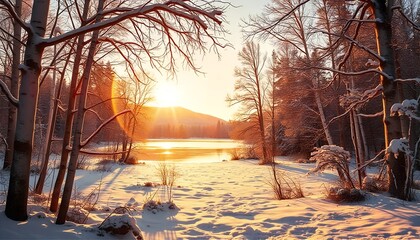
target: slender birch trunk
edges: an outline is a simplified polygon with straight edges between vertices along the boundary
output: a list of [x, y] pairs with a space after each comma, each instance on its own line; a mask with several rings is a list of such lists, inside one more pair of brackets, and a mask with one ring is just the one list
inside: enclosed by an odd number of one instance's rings
[[34, 1], [33, 12], [30, 23], [32, 31], [29, 33], [27, 42], [22, 70], [22, 77], [19, 95], [19, 105], [17, 117], [16, 133], [14, 142], [13, 161], [11, 166], [9, 186], [5, 212], [8, 217], [13, 220], [22, 221], [27, 220], [27, 206], [29, 183], [30, 167], [33, 143], [33, 139], [35, 126], [35, 120], [39, 90], [39, 85], [38, 80], [41, 70], [41, 64], [44, 48], [38, 44], [40, 39], [44, 37], [46, 29], [47, 19], [49, 8], [49, 0], [42, 1]]
[[[334, 144], [333, 139], [329, 130], [327, 122], [325, 115], [324, 109], [322, 105], [321, 96], [318, 90], [315, 90], [315, 95], [314, 93], [315, 99], [315, 101], [318, 109], [319, 115], [324, 132], [328, 145], [332, 145]], [[314, 83], [316, 88], [318, 88], [319, 87], [317, 83]]]
[[[72, 149], [68, 168], [66, 177], [66, 181], [64, 186], [62, 199], [57, 217], [56, 224], [64, 224], [65, 222], [70, 203], [71, 196], [76, 172], [77, 161], [81, 147], [81, 143], [85, 110], [85, 106], [87, 97], [87, 92], [89, 85], [90, 75], [93, 64], [96, 47], [98, 43], [99, 30], [93, 31], [93, 33], [84, 71], [82, 76], [81, 83], [81, 91], [80, 96], [78, 102], [78, 106], [75, 121], [75, 125]], [[100, 0], [98, 4], [98, 13], [102, 12], [104, 0]], [[101, 17], [99, 14], [95, 22], [101, 22]]]
[[[22, 44], [17, 40], [21, 40], [21, 28], [19, 24], [15, 21], [13, 25], [14, 34], [13, 45], [13, 51], [12, 55], [13, 59], [12, 61], [11, 80], [11, 86], [10, 91], [13, 96], [17, 97], [19, 90], [19, 71], [18, 67], [20, 63], [21, 59], [21, 50]], [[7, 137], [6, 141], [7, 143], [7, 147], [4, 158], [3, 169], [8, 169], [11, 165], [13, 157], [14, 141], [15, 134], [16, 130], [17, 112], [17, 108], [13, 104], [9, 103], [8, 122]], [[22, 0], [16, 0], [15, 5], [15, 11], [17, 16], [21, 17], [22, 7]]]
[[[57, 87], [58, 87], [57, 91], [52, 99], [49, 119], [47, 132], [46, 137], [45, 145], [45, 149], [43, 153], [43, 161], [41, 170], [38, 181], [35, 188], [34, 192], [38, 194], [42, 193], [47, 173], [48, 165], [49, 161], [50, 151], [56, 121], [58, 109], [59, 99], [60, 98], [65, 75], [64, 73], [70, 60], [71, 54], [69, 53], [65, 64], [63, 67], [62, 73]], [[72, 47], [73, 48], [75, 44], [73, 42]]]
[[[72, 135], [73, 117], [73, 111], [75, 107], [78, 78], [80, 76], [78, 75], [80, 66], [82, 53], [84, 45], [84, 33], [83, 35], [78, 36], [73, 68], [71, 81], [70, 86], [70, 90], [69, 97], [67, 105], [66, 122], [64, 135], [62, 144], [61, 157], [58, 174], [54, 185], [53, 190], [50, 206], [50, 211], [55, 213], [58, 209], [59, 201], [62, 185], [65, 177], [67, 166], [70, 150], [69, 151], [70, 144], [70, 140]], [[82, 16], [83, 19], [86, 19], [87, 17], [90, 4], [90, 0], [85, 0]]]

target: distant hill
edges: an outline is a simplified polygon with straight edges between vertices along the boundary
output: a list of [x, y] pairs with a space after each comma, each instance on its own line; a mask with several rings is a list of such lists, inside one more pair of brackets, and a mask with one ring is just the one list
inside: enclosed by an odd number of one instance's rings
[[144, 114], [146, 115], [146, 119], [151, 121], [156, 125], [166, 124], [171, 123], [175, 123], [192, 126], [202, 126], [215, 125], [219, 121], [226, 123], [226, 121], [217, 117], [201, 113], [195, 112], [185, 108], [181, 107], [143, 107]]
[[143, 137], [150, 138], [189, 138], [193, 137], [214, 138], [228, 138], [228, 125], [225, 120], [206, 114], [195, 112], [182, 107], [146, 107], [143, 107], [142, 114], [143, 116], [141, 121], [146, 126]]

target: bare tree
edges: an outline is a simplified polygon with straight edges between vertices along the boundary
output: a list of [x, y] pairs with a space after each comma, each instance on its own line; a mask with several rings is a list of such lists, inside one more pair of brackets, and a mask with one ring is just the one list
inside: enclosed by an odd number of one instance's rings
[[144, 75], [144, 80], [140, 82], [133, 79], [132, 80], [122, 79], [118, 81], [117, 87], [119, 96], [119, 100], [115, 101], [114, 105], [116, 105], [117, 111], [125, 109], [130, 109], [133, 114], [121, 116], [119, 120], [118, 118], [119, 123], [122, 128], [122, 152], [120, 160], [121, 162], [125, 162], [129, 159], [133, 145], [133, 141], [136, 131], [140, 126], [141, 122], [139, 122], [140, 116], [142, 114], [143, 106], [147, 103], [152, 99], [151, 95], [150, 95], [154, 85], [152, 81]]
[[[244, 32], [249, 39], [256, 35], [266, 38], [271, 38], [281, 43], [286, 43], [291, 45], [298, 53], [302, 58], [303, 63], [308, 67], [312, 65], [318, 59], [311, 59], [311, 43], [313, 34], [312, 29], [312, 21], [305, 6], [305, 4], [309, 2], [309, 0], [282, 0], [280, 1], [273, 1], [273, 4], [266, 7], [266, 12], [259, 17], [251, 18], [249, 22], [245, 24], [248, 25]], [[314, 89], [314, 98], [324, 134], [328, 144], [333, 144], [333, 140], [328, 127], [328, 122], [325, 115], [321, 92], [317, 89], [321, 88], [319, 80], [315, 77], [316, 73], [311, 70], [307, 72], [307, 78], [312, 84]]]
[[264, 116], [264, 106], [266, 95], [267, 84], [264, 80], [263, 73], [266, 61], [266, 56], [261, 53], [259, 44], [252, 42], [247, 42], [241, 51], [238, 56], [242, 66], [235, 69], [235, 76], [237, 79], [235, 82], [235, 92], [233, 96], [228, 96], [226, 99], [230, 106], [239, 104], [243, 107], [240, 111], [240, 120], [248, 122], [251, 124], [247, 131], [254, 131], [258, 136], [257, 144], [261, 150], [260, 164], [265, 164], [273, 161], [267, 156], [267, 147]]
[[[13, 26], [13, 32], [12, 61], [11, 72], [10, 97], [17, 98], [19, 89], [19, 71], [18, 67], [20, 63], [21, 50], [22, 46], [21, 40], [22, 36], [21, 31], [21, 27], [17, 21], [14, 21]], [[7, 136], [7, 147], [4, 158], [3, 169], [9, 168], [11, 165], [13, 157], [14, 141], [15, 134], [16, 128], [17, 110], [17, 106], [16, 101], [9, 101], [8, 125]], [[22, 11], [22, 0], [16, 0], [14, 6], [14, 10], [17, 16], [21, 17]]]

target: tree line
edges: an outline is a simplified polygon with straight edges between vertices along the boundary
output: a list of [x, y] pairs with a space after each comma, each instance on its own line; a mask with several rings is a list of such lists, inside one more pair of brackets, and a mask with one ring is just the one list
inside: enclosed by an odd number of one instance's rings
[[[353, 151], [360, 187], [366, 174], [365, 169], [369, 163], [380, 162], [386, 169], [389, 191], [392, 195], [402, 199], [412, 199], [411, 187], [415, 165], [419, 163], [420, 131], [418, 116], [420, 88], [419, 83], [420, 69], [415, 67], [420, 63], [420, 30], [420, 2], [410, 0], [396, 1], [375, 0], [371, 1], [293, 0], [272, 0], [265, 8], [264, 12], [243, 21], [243, 31], [247, 41], [238, 55], [239, 65], [235, 70], [235, 91], [226, 98], [229, 105], [241, 105], [233, 133], [254, 145], [261, 164], [273, 164], [275, 155], [301, 154], [308, 160], [314, 148], [326, 145], [337, 145]], [[273, 50], [267, 55], [257, 41], [268, 44]]]
[[169, 123], [164, 125], [160, 124], [151, 126], [149, 130], [147, 128], [145, 138], [206, 138], [229, 138], [229, 125], [219, 121], [214, 125], [200, 125], [196, 126], [192, 125], [176, 124], [171, 124]]

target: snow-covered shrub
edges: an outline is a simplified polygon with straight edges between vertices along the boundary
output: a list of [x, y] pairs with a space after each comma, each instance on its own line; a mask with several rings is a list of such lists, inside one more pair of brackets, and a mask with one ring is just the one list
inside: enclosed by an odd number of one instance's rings
[[367, 176], [363, 179], [362, 184], [362, 189], [363, 189], [370, 192], [380, 192], [387, 191], [388, 187], [388, 181], [384, 179], [379, 179], [379, 177], [371, 177]]
[[66, 220], [70, 221], [75, 223], [82, 224], [86, 223], [87, 217], [88, 219], [89, 212], [81, 207], [76, 206], [74, 207], [73, 207], [68, 210]]
[[159, 201], [154, 200], [150, 200], [144, 203], [146, 204], [143, 205], [143, 209], [151, 212], [155, 214], [158, 212], [170, 210], [178, 210], [179, 208], [172, 202], [165, 202], [163, 203]]
[[129, 214], [129, 212], [121, 213], [115, 213], [113, 212], [103, 221], [99, 227], [99, 230], [101, 230], [111, 234], [118, 235], [125, 235], [131, 232], [136, 238], [137, 240], [141, 240], [144, 239], [140, 228], [137, 224], [136, 219]]
[[113, 171], [113, 167], [115, 163], [113, 160], [105, 159], [103, 159], [97, 163], [95, 169], [93, 170], [100, 172], [111, 172]]
[[329, 199], [335, 202], [352, 202], [363, 201], [365, 198], [364, 194], [359, 189], [351, 188], [352, 189], [347, 188], [335, 187], [331, 187], [327, 192], [327, 199]]
[[29, 195], [29, 201], [36, 204], [37, 205], [43, 205], [41, 204], [47, 203], [48, 199], [48, 196], [44, 194], [38, 194], [34, 192], [30, 192]]
[[346, 188], [353, 188], [355, 187], [349, 170], [348, 163], [350, 159], [350, 153], [341, 147], [333, 145], [326, 145], [315, 149], [311, 154], [310, 161], [316, 161], [316, 167], [309, 172], [311, 173], [318, 172], [322, 172], [328, 169], [336, 169], [339, 177], [342, 182]]

